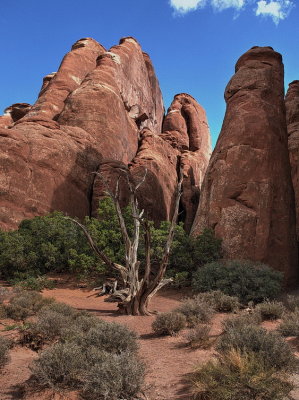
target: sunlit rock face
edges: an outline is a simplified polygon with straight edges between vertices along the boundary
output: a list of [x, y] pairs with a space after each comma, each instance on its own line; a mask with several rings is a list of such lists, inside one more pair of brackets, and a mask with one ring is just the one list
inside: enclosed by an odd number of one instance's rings
[[[32, 106], [24, 103], [15, 104], [5, 110], [5, 114], [0, 119], [0, 226], [5, 229], [13, 229], [25, 218], [42, 215], [54, 210], [60, 210], [70, 215], [82, 218], [86, 215], [96, 214], [99, 199], [103, 196], [103, 184], [93, 172], [102, 172], [114, 189], [118, 171], [111, 169], [118, 165], [126, 166], [135, 182], [147, 172], [145, 180], [139, 192], [141, 206], [147, 208], [147, 214], [157, 222], [171, 218], [176, 187], [178, 160], [182, 160], [184, 171], [184, 191], [182, 199], [182, 208], [186, 227], [190, 227], [198, 200], [198, 192], [206, 166], [210, 149], [208, 128], [204, 111], [191, 96], [184, 94], [175, 97], [165, 121], [165, 127], [163, 131], [164, 106], [158, 80], [148, 54], [144, 53], [136, 39], [129, 37], [120, 40], [119, 44], [108, 51], [94, 39], [88, 38], [78, 40], [64, 57], [58, 70], [44, 77], [38, 99]], [[123, 205], [128, 201], [128, 193], [123, 182], [121, 195]], [[170, 121], [170, 115], [173, 110], [184, 121]], [[179, 143], [185, 141], [184, 147]]]
[[284, 99], [284, 71], [281, 55], [269, 47], [254, 47], [243, 55], [236, 64], [236, 72], [226, 87], [225, 96], [227, 107], [222, 129], [215, 149], [211, 158], [202, 187], [200, 205], [192, 229], [192, 234], [197, 235], [206, 227], [214, 228], [217, 237], [223, 240], [224, 257], [230, 259], [248, 259], [262, 261], [285, 273], [286, 284], [294, 284], [298, 276], [297, 242], [296, 244], [294, 194], [292, 189]]
[[287, 128], [288, 130], [288, 143], [290, 160], [291, 166], [292, 180], [295, 194], [296, 214], [296, 224], [297, 238], [299, 242], [299, 81], [297, 80], [289, 84], [289, 88], [285, 99], [286, 105]]

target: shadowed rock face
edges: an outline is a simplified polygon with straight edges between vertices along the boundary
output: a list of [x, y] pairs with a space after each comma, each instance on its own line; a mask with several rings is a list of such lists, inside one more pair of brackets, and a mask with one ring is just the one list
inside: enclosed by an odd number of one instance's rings
[[[16, 104], [6, 109], [6, 113], [0, 120], [0, 226], [6, 229], [15, 228], [22, 219], [44, 214], [54, 210], [60, 210], [70, 215], [81, 217], [96, 213], [98, 202], [103, 193], [103, 183], [92, 172], [101, 171], [114, 189], [119, 167], [113, 170], [116, 164], [129, 168], [133, 179], [138, 180], [148, 168], [146, 180], [139, 194], [142, 205], [148, 208], [148, 214], [157, 222], [171, 218], [177, 175], [177, 157], [181, 155], [184, 163], [184, 191], [182, 205], [196, 204], [194, 193], [200, 185], [205, 164], [202, 157], [203, 145], [210, 138], [203, 136], [208, 132], [204, 112], [192, 97], [184, 94], [176, 96], [171, 110], [178, 106], [178, 113], [183, 114], [184, 129], [178, 128], [179, 122], [173, 121], [171, 131], [161, 134], [164, 109], [160, 88], [150, 59], [133, 37], [121, 39], [120, 44], [107, 51], [92, 38], [78, 40], [63, 60], [57, 72], [47, 75], [44, 79], [38, 99], [34, 105]], [[177, 135], [186, 136], [188, 142], [184, 148], [175, 144]], [[128, 195], [122, 178], [122, 204], [126, 203]]]
[[299, 81], [297, 80], [289, 84], [289, 88], [285, 99], [286, 107], [287, 126], [288, 132], [288, 143], [290, 160], [291, 166], [292, 180], [295, 194], [296, 214], [297, 228], [296, 226], [297, 236], [298, 241], [299, 239]]
[[222, 238], [225, 258], [233, 258], [259, 260], [285, 273], [286, 283], [293, 284], [297, 280], [298, 274], [297, 245], [296, 247], [294, 200], [291, 181], [290, 166], [288, 155], [283, 82], [283, 66], [281, 56], [269, 47], [257, 47], [251, 49], [240, 58], [236, 65], [236, 72], [226, 87], [225, 96], [227, 107], [223, 126], [203, 183], [200, 204], [192, 229], [192, 235], [200, 234], [204, 227], [213, 227], [217, 237]]

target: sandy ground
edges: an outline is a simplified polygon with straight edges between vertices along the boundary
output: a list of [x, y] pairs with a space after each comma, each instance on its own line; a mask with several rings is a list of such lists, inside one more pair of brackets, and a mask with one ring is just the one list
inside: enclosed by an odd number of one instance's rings
[[[195, 365], [201, 365], [213, 356], [213, 350], [189, 349], [184, 338], [185, 331], [174, 337], [158, 337], [154, 335], [151, 326], [155, 316], [127, 316], [118, 314], [116, 304], [104, 302], [104, 297], [95, 297], [93, 292], [86, 289], [70, 288], [61, 287], [53, 290], [47, 290], [43, 292], [44, 296], [53, 297], [58, 301], [64, 302], [78, 309], [88, 310], [106, 321], [112, 321], [123, 324], [136, 332], [139, 336], [140, 355], [146, 364], [147, 370], [145, 395], [147, 400], [187, 400], [192, 398], [190, 386], [190, 374], [193, 370]], [[29, 366], [33, 359], [37, 357], [37, 353], [22, 347], [17, 346], [10, 351], [11, 359], [9, 363], [2, 371], [0, 378], [0, 400], [23, 399], [30, 400], [46, 399], [59, 400], [77, 400], [77, 395], [73, 393], [52, 396], [52, 393], [34, 393], [23, 395], [22, 390], [22, 385], [30, 376]], [[162, 312], [169, 311], [177, 307], [184, 294], [173, 290], [166, 290], [153, 298], [151, 306], [152, 311]], [[212, 321], [212, 334], [216, 335], [221, 333], [221, 323], [226, 316], [222, 314], [217, 314]], [[16, 334], [14, 330], [0, 333], [12, 337]], [[299, 391], [293, 394], [293, 400], [299, 400]], [[274, 323], [267, 328], [275, 328]]]

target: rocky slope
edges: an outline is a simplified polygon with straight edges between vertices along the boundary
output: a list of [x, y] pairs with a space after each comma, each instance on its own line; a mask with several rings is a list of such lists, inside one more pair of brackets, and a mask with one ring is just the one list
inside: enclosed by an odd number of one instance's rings
[[269, 47], [254, 47], [243, 55], [236, 64], [236, 72], [226, 87], [225, 98], [227, 105], [225, 117], [220, 135], [207, 170], [202, 189], [200, 205], [192, 229], [194, 236], [207, 226], [212, 227], [218, 237], [222, 238], [225, 258], [242, 258], [262, 261], [285, 273], [286, 282], [292, 284], [297, 280], [298, 274], [297, 243], [296, 244], [294, 197], [290, 170], [284, 100], [284, 73], [281, 55]]
[[[179, 155], [183, 160], [185, 177], [182, 207], [186, 216], [186, 228], [190, 227], [198, 202], [198, 192], [210, 154], [210, 138], [205, 113], [192, 97], [184, 94], [176, 96], [167, 116], [162, 130], [164, 111], [161, 91], [150, 59], [133, 37], [123, 39], [108, 51], [93, 39], [81, 39], [74, 44], [71, 50], [63, 59], [58, 71], [45, 76], [37, 102], [32, 105], [16, 104], [6, 109], [4, 116], [0, 117], [0, 226], [5, 229], [15, 228], [22, 219], [44, 214], [54, 210], [60, 210], [70, 215], [81, 217], [97, 212], [98, 202], [103, 193], [103, 184], [91, 173], [102, 170], [111, 187], [115, 187], [117, 171], [112, 167], [116, 164], [130, 169], [133, 179], [138, 180], [147, 168], [146, 180], [139, 193], [140, 200], [150, 216], [157, 222], [171, 217], [173, 200], [177, 176], [177, 160]], [[127, 202], [125, 183], [122, 189], [123, 203]], [[176, 119], [171, 117], [175, 111]]]

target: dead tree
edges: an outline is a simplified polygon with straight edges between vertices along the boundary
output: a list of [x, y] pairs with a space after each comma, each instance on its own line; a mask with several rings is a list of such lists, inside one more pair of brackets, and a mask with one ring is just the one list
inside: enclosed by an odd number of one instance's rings
[[[92, 238], [86, 227], [76, 220], [71, 220], [81, 227], [92, 249], [108, 267], [117, 270], [121, 277], [125, 289], [120, 294], [120, 300], [118, 304], [119, 309], [124, 313], [130, 315], [151, 315], [148, 309], [151, 298], [164, 286], [173, 280], [164, 278], [167, 267], [176, 224], [178, 216], [180, 200], [182, 193], [182, 189], [183, 173], [180, 160], [178, 158], [179, 170], [173, 216], [170, 224], [162, 258], [155, 274], [152, 273], [151, 254], [151, 242], [150, 225], [145, 217], [143, 218], [144, 210], [139, 209], [137, 197], [137, 191], [146, 179], [147, 170], [139, 183], [135, 185], [132, 180], [127, 169], [119, 168], [119, 177], [124, 174], [129, 190], [129, 200], [133, 221], [133, 231], [131, 237], [128, 232], [120, 205], [119, 200], [119, 178], [117, 181], [114, 193], [102, 174], [96, 173], [105, 185], [106, 191], [113, 201], [119, 222], [120, 227], [125, 248], [125, 266], [115, 263], [101, 251]], [[141, 224], [144, 230], [145, 252], [145, 266], [142, 276], [140, 276], [140, 262], [137, 255], [140, 239], [140, 232]]]

